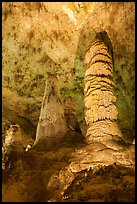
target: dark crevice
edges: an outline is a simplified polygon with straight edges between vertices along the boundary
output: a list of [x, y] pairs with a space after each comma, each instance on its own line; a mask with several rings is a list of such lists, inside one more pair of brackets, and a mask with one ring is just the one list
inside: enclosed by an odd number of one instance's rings
[[[106, 78], [110, 80], [113, 80], [113, 77], [109, 75], [103, 75], [105, 74], [98, 75], [94, 75], [88, 74], [90, 75], [85, 76], [85, 83], [86, 82], [88, 82], [90, 80], [91, 82], [95, 80], [97, 77]], [[89, 78], [90, 79], [86, 79], [86, 78], [91, 77], [89, 76], [94, 77], [93, 79]]]
[[112, 63], [111, 63], [107, 61], [103, 60], [99, 59], [101, 60], [96, 60], [92, 62], [92, 59], [90, 62], [88, 66], [88, 68], [94, 64], [98, 62], [100, 62], [104, 64], [107, 64], [109, 67], [108, 66], [108, 70], [110, 66], [111, 69], [109, 70], [112, 71]]
[[109, 75], [107, 76], [102, 74], [101, 76], [100, 74], [101, 78], [105, 78], [104, 77], [110, 80], [113, 80], [113, 77]]
[[[110, 81], [110, 83], [106, 81], [105, 82], [105, 78], [104, 80], [102, 79], [97, 79], [99, 80], [95, 80], [91, 82], [89, 79], [90, 85], [92, 84], [93, 85], [102, 85], [102, 83], [107, 83], [109, 85], [114, 87], [114, 85], [112, 83], [114, 82]], [[104, 85], [105, 87], [105, 84]]]
[[111, 60], [112, 60], [110, 56], [107, 54], [105, 54], [101, 52], [96, 52], [96, 54], [91, 57], [91, 59], [90, 63], [96, 56], [101, 55], [102, 55], [109, 58]]
[[[94, 77], [94, 76], [99, 77], [103, 75], [101, 74], [89, 74], [85, 77], [91, 76]], [[108, 77], [112, 77], [113, 79], [112, 72], [110, 76], [110, 74], [105, 74], [107, 75], [103, 74], [104, 78], [105, 76]], [[87, 81], [88, 81], [88, 80], [87, 79]]]
[[[92, 63], [94, 63], [88, 66], [87, 66], [87, 70], [92, 68], [94, 70], [92, 66], [93, 64], [95, 64], [96, 62], [103, 63], [104, 66], [104, 61], [102, 62], [101, 61], [97, 61]], [[112, 67], [108, 67], [109, 66], [105, 67], [106, 70], [109, 70], [112, 73]], [[95, 75], [103, 75], [103, 74], [95, 74]], [[99, 65], [101, 67], [101, 65]], [[104, 68], [104, 67], [103, 67]], [[94, 74], [93, 74], [94, 75]], [[105, 75], [105, 74], [104, 74]]]
[[88, 94], [86, 93], [85, 92], [85, 97], [89, 96], [93, 91], [98, 90], [105, 91], [109, 91], [113, 93], [113, 90], [106, 88], [107, 89], [96, 88], [92, 90], [90, 90]]
[[[89, 84], [88, 88], [86, 92], [88, 92], [88, 90], [93, 88], [97, 89], [96, 86], [96, 85], [100, 85], [101, 87], [99, 89], [103, 88], [107, 88], [108, 90], [112, 88], [113, 89], [114, 89], [114, 85], [111, 84], [105, 81], [99, 81], [97, 82], [95, 83], [97, 84], [93, 84], [93, 81], [92, 84], [93, 85], [92, 87], [90, 82], [90, 86]], [[104, 82], [102, 83], [106, 82], [104, 83], [108, 84], [108, 86], [106, 85], [107, 86], [100, 84], [100, 82]]]

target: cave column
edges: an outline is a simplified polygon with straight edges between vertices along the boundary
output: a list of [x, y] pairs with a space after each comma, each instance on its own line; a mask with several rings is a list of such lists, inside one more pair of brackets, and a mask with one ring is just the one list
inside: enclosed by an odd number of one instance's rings
[[85, 86], [84, 91], [85, 99], [84, 97], [85, 109], [85, 119], [88, 126], [86, 136], [86, 142], [88, 143], [97, 142], [101, 142], [107, 144], [111, 140], [119, 141], [122, 137], [122, 134], [117, 124], [117, 116], [118, 112], [115, 104], [116, 100], [116, 97], [114, 93], [113, 70], [113, 64], [112, 55], [110, 49], [103, 40], [101, 34], [98, 34], [95, 39], [86, 53], [84, 63], [85, 61], [86, 69], [84, 79]]

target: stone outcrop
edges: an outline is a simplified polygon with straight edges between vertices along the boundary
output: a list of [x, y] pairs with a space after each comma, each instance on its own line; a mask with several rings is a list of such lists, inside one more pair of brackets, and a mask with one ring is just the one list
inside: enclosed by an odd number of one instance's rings
[[86, 71], [85, 72], [85, 83], [84, 92], [85, 96], [84, 100], [85, 104], [85, 119], [87, 123], [88, 127], [86, 135], [86, 139], [87, 143], [96, 142], [101, 142], [109, 146], [111, 144], [107, 144], [107, 141], [114, 140], [118, 141], [122, 138], [122, 134], [117, 124], [117, 116], [118, 112], [115, 104], [116, 100], [113, 78], [113, 62], [112, 47], [105, 43], [103, 39], [104, 35], [107, 36], [106, 31], [101, 33], [97, 34], [96, 38], [95, 38], [85, 56]]
[[7, 131], [5, 137], [5, 142], [3, 143], [2, 152], [2, 168], [4, 169], [13, 168], [13, 167], [18, 160], [22, 161], [21, 160], [21, 156], [23, 152], [23, 138], [19, 125], [10, 125], [10, 127]]
[[19, 152], [22, 152], [23, 150], [23, 138], [20, 127], [19, 125], [10, 125], [10, 127], [7, 131], [5, 136], [5, 140], [4, 145], [7, 149], [11, 149], [11, 146], [15, 151]]
[[117, 150], [110, 148], [103, 144], [98, 142], [92, 142], [94, 143], [85, 146], [85, 147], [75, 150], [72, 154], [72, 156], [70, 164], [64, 168], [63, 168], [57, 173], [52, 175], [47, 186], [47, 189], [50, 190], [52, 189], [55, 194], [58, 192], [58, 195], [63, 196], [65, 191], [73, 182], [77, 175], [77, 173], [81, 172], [84, 170], [88, 171], [91, 170], [95, 173], [97, 171], [101, 168], [104, 167], [115, 164], [118, 165], [133, 169], [135, 168], [135, 145], [132, 145], [128, 147], [124, 147], [118, 150]]
[[117, 121], [117, 116], [118, 112], [115, 104], [116, 100], [113, 78], [113, 54], [111, 45], [107, 44], [103, 39], [103, 33], [99, 33], [95, 38], [86, 54], [85, 59], [86, 66], [85, 77], [85, 86], [84, 90], [85, 96], [84, 103], [85, 101], [85, 117], [88, 127], [87, 131], [86, 138], [87, 145], [81, 148], [77, 149], [73, 152], [70, 164], [63, 169], [60, 170], [58, 174], [52, 176], [48, 184], [47, 188], [56, 190], [60, 189], [60, 194], [64, 195], [65, 190], [70, 186], [76, 177], [77, 173], [84, 170], [88, 170], [92, 169], [95, 173], [97, 171], [102, 167], [112, 165], [114, 164], [132, 168], [134, 169], [135, 161], [135, 145], [127, 146], [122, 140], [122, 134], [118, 126]]
[[66, 134], [67, 128], [66, 120], [64, 114], [64, 109], [63, 105], [61, 101], [59, 85], [59, 82], [56, 75], [55, 74], [51, 74], [48, 78], [46, 84], [44, 96], [43, 98], [41, 110], [38, 124], [37, 128], [36, 137], [34, 144], [34, 145], [41, 141], [45, 142], [48, 144], [56, 142]]

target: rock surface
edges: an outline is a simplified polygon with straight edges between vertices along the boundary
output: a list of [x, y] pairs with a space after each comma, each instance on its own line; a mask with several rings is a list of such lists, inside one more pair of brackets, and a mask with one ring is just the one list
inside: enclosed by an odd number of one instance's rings
[[[135, 201], [133, 194], [135, 190], [134, 188], [135, 146], [132, 142], [135, 137], [134, 125], [135, 73], [135, 63], [134, 59], [135, 49], [134, 45], [135, 43], [134, 33], [135, 23], [135, 2], [57, 2], [53, 3], [49, 2], [2, 2], [2, 51], [3, 59], [2, 63], [3, 67], [2, 78], [2, 113], [3, 141], [5, 141], [5, 130], [8, 125], [17, 123], [25, 133], [26, 142], [25, 147], [36, 139], [36, 131], [39, 118], [43, 95], [45, 87], [45, 82], [48, 78], [49, 74], [55, 73], [59, 79], [60, 85], [61, 98], [64, 103], [65, 115], [67, 121], [68, 131], [63, 140], [51, 150], [46, 150], [43, 142], [43, 147], [33, 146], [26, 152], [19, 154], [11, 154], [11, 160], [15, 168], [6, 172], [3, 168], [3, 201], [24, 202], [69, 201], [112, 201], [116, 202], [121, 201]], [[108, 46], [112, 46], [114, 67], [113, 72], [114, 83], [109, 79], [105, 79], [110, 86], [115, 87], [116, 93], [116, 97], [107, 93], [98, 98], [99, 103], [104, 105], [115, 102], [116, 108], [113, 105], [114, 115], [111, 115], [111, 111], [107, 114], [101, 110], [101, 115], [94, 113], [95, 117], [91, 117], [86, 121], [95, 122], [95, 130], [93, 125], [88, 130], [93, 137], [98, 136], [98, 131], [105, 134], [108, 129], [110, 134], [104, 144], [101, 140], [90, 141], [90, 144], [86, 144], [83, 138], [87, 131], [87, 126], [85, 122], [84, 101], [84, 75], [89, 73], [85, 68], [84, 63], [84, 57], [87, 52], [87, 57], [85, 63], [89, 63], [90, 55], [87, 51], [95, 38], [96, 33], [106, 32], [110, 39], [110, 42], [104, 37], [103, 39]], [[119, 141], [120, 131], [121, 129], [124, 140], [132, 145]], [[86, 100], [87, 107], [93, 105], [93, 101]], [[100, 118], [105, 117], [106, 121], [96, 121], [98, 117]], [[110, 117], [115, 120], [117, 118], [117, 123], [109, 121], [107, 121]], [[111, 71], [104, 68], [106, 74], [111, 75]], [[86, 184], [89, 188], [88, 190], [83, 182], [87, 177]], [[86, 91], [88, 93], [89, 84], [87, 82]], [[96, 82], [92, 77], [94, 86], [97, 86]], [[98, 69], [94, 69], [95, 74], [98, 74]], [[98, 83], [102, 80], [98, 76]], [[77, 187], [84, 191], [77, 191]], [[112, 141], [112, 135], [116, 138]], [[97, 179], [96, 173], [100, 175]], [[76, 189], [77, 196], [71, 192], [75, 193]], [[102, 58], [106, 60], [106, 55]], [[96, 196], [89, 195], [91, 193]], [[101, 94], [96, 93], [97, 96]]]
[[[28, 129], [34, 137], [36, 131], [41, 105], [46, 80], [49, 72], [55, 71], [59, 78], [61, 89], [61, 96], [63, 101], [69, 96], [74, 97], [76, 107], [77, 119], [84, 135], [86, 132], [84, 117], [84, 89], [83, 85], [84, 73], [83, 56], [97, 32], [106, 31], [112, 43], [114, 58], [114, 68], [113, 73], [117, 99], [116, 104], [118, 111], [118, 123], [122, 131], [124, 138], [132, 141], [135, 135], [134, 130], [134, 98], [135, 94], [134, 87], [135, 71], [134, 58], [135, 48], [134, 50], [135, 9], [135, 2], [83, 2], [81, 6], [74, 2], [64, 2], [66, 3], [56, 2], [55, 4], [46, 2], [23, 2], [19, 3], [13, 2], [6, 3], [2, 2], [2, 46], [3, 62], [2, 82], [3, 92], [2, 96], [3, 114], [3, 121], [6, 121], [5, 125], [12, 122], [17, 123], [28, 133]], [[3, 131], [5, 126], [3, 122]]]
[[56, 142], [66, 134], [67, 130], [67, 125], [66, 120], [64, 114], [64, 107], [61, 101], [60, 94], [59, 82], [56, 75], [54, 74], [51, 75], [50, 74], [46, 84], [45, 91], [42, 104], [41, 111], [37, 128], [36, 137], [36, 141], [35, 139], [34, 145], [38, 143], [40, 140], [40, 142], [44, 141], [48, 144], [51, 144]]
[[[23, 146], [24, 148], [23, 140], [23, 136], [20, 129], [19, 125], [11, 125], [9, 129], [7, 130], [5, 138], [5, 142], [3, 143], [2, 150], [2, 168], [3, 170], [14, 169], [15, 163], [20, 160], [21, 166], [22, 164], [21, 157], [23, 153]], [[18, 166], [19, 168], [19, 165]]]
[[[115, 104], [116, 100], [114, 87], [113, 76], [113, 62], [112, 47], [111, 42], [106, 32], [102, 32], [97, 34], [95, 38], [91, 44], [89, 50], [86, 52], [85, 59], [86, 66], [85, 67], [86, 71], [85, 72], [84, 100], [85, 104], [85, 118], [88, 128], [87, 127], [86, 139], [87, 143], [91, 143], [95, 141], [101, 142], [105, 144], [109, 147], [106, 140], [122, 140], [122, 134], [118, 126], [117, 121], [117, 116], [118, 112]], [[109, 43], [111, 45], [106, 44], [105, 40]]]
[[121, 150], [117, 150], [110, 148], [103, 144], [98, 142], [96, 142], [74, 151], [70, 160], [71, 162], [70, 164], [59, 171], [59, 173], [53, 174], [47, 186], [48, 190], [53, 189], [55, 190], [55, 193], [58, 188], [59, 190], [60, 195], [64, 195], [64, 193], [74, 181], [77, 176], [77, 173], [84, 171], [89, 171], [90, 169], [94, 172], [99, 171], [101, 168], [116, 164], [116, 165], [126, 167], [132, 169], [134, 169], [135, 161], [135, 149], [134, 147], [131, 151], [131, 147], [123, 147], [123, 149], [121, 145]]
[[[10, 202], [17, 202], [15, 201], [24, 202], [48, 202], [73, 201], [78, 202], [80, 198], [88, 201], [87, 194], [91, 199], [95, 198], [98, 200], [104, 200], [107, 195], [106, 193], [109, 192], [109, 201], [113, 202], [116, 195], [117, 201], [125, 200], [123, 201], [134, 201], [135, 187], [134, 182], [135, 178], [134, 171], [134, 165], [130, 164], [128, 167], [128, 163], [124, 163], [124, 166], [117, 163], [113, 163], [116, 159], [116, 150], [106, 148], [106, 146], [100, 143], [96, 143], [88, 145], [82, 146], [84, 145], [79, 143], [76, 147], [73, 142], [68, 148], [65, 143], [62, 143], [62, 146], [51, 151], [39, 151], [39, 152], [35, 149], [31, 148], [28, 152], [24, 152], [22, 159], [22, 166], [18, 167], [20, 163], [16, 163], [12, 173], [9, 171], [7, 176], [3, 171], [2, 196], [3, 202], [7, 201]], [[128, 152], [127, 157], [127, 161], [133, 161], [134, 150], [133, 147], [126, 148], [125, 147], [125, 152]], [[117, 194], [113, 197], [110, 196], [114, 193], [110, 192], [113, 189], [120, 189], [121, 194], [120, 198]], [[86, 182], [84, 186], [80, 187], [84, 180]], [[121, 161], [124, 161], [124, 153], [122, 153], [122, 157], [123, 157]], [[98, 179], [96, 175], [100, 175]], [[99, 197], [101, 193], [103, 197]], [[76, 184], [76, 188], [72, 188], [75, 186]], [[81, 189], [81, 193], [78, 191]], [[93, 190], [96, 189], [95, 193]], [[104, 192], [105, 188], [107, 190]], [[90, 186], [90, 189], [87, 187]], [[73, 194], [73, 197], [70, 195]], [[126, 196], [128, 193], [128, 197]]]

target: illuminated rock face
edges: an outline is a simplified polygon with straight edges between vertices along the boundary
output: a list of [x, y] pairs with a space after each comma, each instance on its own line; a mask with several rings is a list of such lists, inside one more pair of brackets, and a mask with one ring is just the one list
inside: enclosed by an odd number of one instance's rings
[[8, 150], [9, 149], [10, 149], [12, 145], [15, 149], [14, 150], [19, 152], [23, 152], [23, 139], [19, 125], [10, 125], [10, 128], [7, 130], [5, 138], [5, 142], [4, 144]]
[[13, 168], [16, 162], [20, 160], [22, 165], [21, 156], [23, 152], [23, 137], [21, 132], [20, 127], [19, 125], [10, 125], [10, 127], [7, 131], [5, 137], [5, 142], [3, 143], [2, 152], [2, 169]]
[[52, 143], [51, 144], [64, 136], [67, 130], [67, 126], [66, 121], [64, 115], [64, 110], [63, 105], [61, 101], [60, 94], [59, 83], [57, 78], [56, 75], [52, 74], [51, 74], [48, 79], [46, 85], [45, 92], [42, 104], [41, 111], [37, 128], [35, 144], [42, 140], [43, 142], [44, 140], [48, 143]]
[[[122, 136], [121, 132], [117, 124], [117, 116], [118, 112], [115, 104], [116, 98], [114, 94], [113, 71], [113, 66], [112, 51], [108, 45], [104, 42], [103, 38], [103, 34], [99, 33], [96, 37], [94, 41], [91, 45], [85, 56], [86, 71], [85, 72], [85, 85], [84, 89], [85, 99], [84, 98], [85, 106], [85, 119], [88, 126], [86, 135], [86, 139], [87, 143], [96, 142], [101, 142], [105, 143], [105, 141], [112, 140], [119, 140]], [[106, 32], [105, 35], [106, 37]]]

